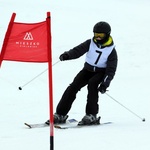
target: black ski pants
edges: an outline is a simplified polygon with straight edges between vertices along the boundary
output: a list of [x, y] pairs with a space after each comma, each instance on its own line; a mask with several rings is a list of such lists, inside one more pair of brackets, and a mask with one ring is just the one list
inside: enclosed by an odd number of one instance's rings
[[97, 89], [99, 85], [102, 81], [104, 76], [105, 71], [103, 70], [99, 72], [92, 72], [85, 69], [82, 69], [76, 76], [73, 81], [67, 88], [62, 96], [61, 100], [60, 101], [57, 106], [56, 111], [56, 113], [62, 115], [66, 115], [69, 111], [71, 108], [72, 104], [74, 101], [76, 97], [77, 92], [83, 87], [87, 85], [88, 94], [87, 95], [87, 101], [85, 113], [88, 114], [93, 114], [93, 115], [97, 114], [99, 110], [98, 99], [98, 89]]

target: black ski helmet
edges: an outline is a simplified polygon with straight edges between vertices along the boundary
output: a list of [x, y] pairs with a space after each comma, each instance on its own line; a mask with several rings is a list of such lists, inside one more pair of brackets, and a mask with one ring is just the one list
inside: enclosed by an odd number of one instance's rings
[[93, 32], [96, 33], [105, 33], [106, 34], [105, 38], [104, 38], [100, 40], [95, 39], [94, 41], [98, 44], [103, 44], [108, 41], [111, 31], [111, 27], [110, 26], [107, 22], [102, 21], [100, 22], [99, 22], [96, 24], [95, 25], [93, 28]]
[[106, 22], [103, 21], [96, 23], [94, 27], [93, 28], [93, 32], [96, 33], [104, 33], [109, 36], [111, 32], [111, 28], [109, 24]]

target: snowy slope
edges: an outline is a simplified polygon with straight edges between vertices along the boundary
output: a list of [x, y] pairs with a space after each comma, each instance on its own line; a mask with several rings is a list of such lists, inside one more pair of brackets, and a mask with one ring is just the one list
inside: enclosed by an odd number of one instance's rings
[[[43, 1], [29, 0], [31, 1], [17, 0], [0, 0], [0, 12], [1, 16], [0, 27], [0, 47], [2, 43], [11, 16], [13, 12], [17, 13], [15, 21], [22, 22], [37, 22], [45, 20], [47, 10], [52, 12], [52, 30], [53, 52], [53, 63], [57, 62], [60, 54], [93, 36], [92, 29], [95, 23], [102, 20], [109, 22], [112, 27], [112, 33], [118, 54], [119, 60], [117, 73], [109, 89], [109, 94], [124, 105], [136, 113], [142, 118], [146, 117], [146, 122], [142, 122], [141, 119], [133, 115], [115, 102], [106, 95], [100, 95], [100, 110], [99, 115], [102, 117], [101, 122], [112, 121], [111, 125], [78, 129], [59, 130], [57, 129], [54, 130], [54, 149], [59, 150], [95, 149], [110, 150], [146, 150], [150, 149], [150, 128], [149, 95], [150, 71], [149, 67], [150, 63], [149, 59], [150, 53], [149, 46], [150, 32], [149, 28], [150, 24], [149, 17], [150, 19], [149, 0], [109, 0], [105, 1], [99, 0], [79, 0], [73, 1], [69, 0], [57, 1], [47, 0]], [[47, 64], [21, 63], [4, 61], [0, 70], [0, 150], [24, 150], [29, 149], [44, 150], [49, 149], [49, 128], [28, 130], [22, 123], [27, 122], [35, 123], [42, 122], [48, 119], [48, 104], [49, 96], [48, 98], [47, 72], [46, 72], [30, 83], [25, 86], [24, 85], [47, 68]], [[64, 90], [83, 66], [84, 61], [84, 57], [67, 62], [60, 62], [53, 66], [54, 102], [54, 110]], [[78, 94], [73, 106], [69, 114], [69, 118], [75, 118], [79, 120], [83, 117], [86, 101], [87, 90], [84, 87]], [[17, 90], [19, 86], [24, 86], [22, 91]]]

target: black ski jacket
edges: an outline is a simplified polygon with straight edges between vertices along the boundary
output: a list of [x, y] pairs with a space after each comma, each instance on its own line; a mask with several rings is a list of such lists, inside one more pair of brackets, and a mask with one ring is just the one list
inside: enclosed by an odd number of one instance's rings
[[[105, 70], [104, 80], [107, 76], [107, 80], [105, 82], [105, 86], [108, 87], [115, 74], [117, 67], [118, 58], [117, 53], [115, 48], [113, 48], [113, 49], [109, 56], [108, 55], [107, 64], [106, 68], [99, 68], [92, 66], [89, 64], [85, 62], [84, 67], [84, 69], [86, 69], [93, 72], [99, 72], [103, 70], [103, 71]], [[83, 55], [87, 52], [88, 52], [91, 41], [91, 39], [89, 39], [79, 45], [75, 47], [74, 48], [69, 50], [70, 51], [64, 52], [67, 53], [69, 56], [69, 60], [78, 58]], [[113, 40], [112, 43], [110, 45], [106, 45], [109, 46], [113, 45]], [[107, 47], [105, 46], [101, 46], [101, 48]]]

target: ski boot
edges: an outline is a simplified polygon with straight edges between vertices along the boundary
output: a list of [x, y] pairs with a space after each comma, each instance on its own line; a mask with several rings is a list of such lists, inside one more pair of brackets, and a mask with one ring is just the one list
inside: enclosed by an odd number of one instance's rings
[[97, 119], [96, 115], [88, 114], [87, 115], [86, 114], [78, 124], [80, 126], [89, 125], [93, 125], [100, 124], [100, 118], [102, 117], [98, 117]]
[[[64, 115], [60, 115], [56, 113], [53, 115], [54, 119], [54, 124], [61, 124], [66, 123], [66, 121], [68, 117], [68, 115], [62, 116]], [[49, 125], [49, 121], [48, 119], [45, 123], [45, 124]]]

